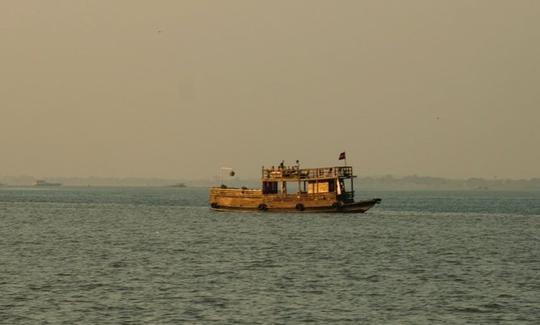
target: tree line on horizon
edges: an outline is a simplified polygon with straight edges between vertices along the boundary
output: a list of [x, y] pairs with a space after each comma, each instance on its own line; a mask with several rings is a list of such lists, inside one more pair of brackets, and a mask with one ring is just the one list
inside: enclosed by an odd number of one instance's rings
[[[475, 177], [463, 179], [454, 179], [439, 177], [411, 175], [402, 177], [390, 175], [382, 176], [368, 176], [358, 177], [355, 181], [357, 190], [368, 189], [431, 189], [496, 190], [515, 189], [540, 190], [540, 178], [520, 179], [488, 179]], [[208, 186], [219, 185], [219, 179], [212, 178], [206, 179], [179, 179], [128, 177], [124, 178], [106, 177], [49, 177], [45, 180], [58, 182], [68, 186], [167, 186], [184, 183], [190, 186]], [[31, 176], [5, 176], [0, 178], [0, 185], [25, 186], [31, 185], [38, 178]], [[260, 186], [258, 179], [234, 177], [225, 181], [227, 185], [236, 187], [247, 186], [256, 188]]]

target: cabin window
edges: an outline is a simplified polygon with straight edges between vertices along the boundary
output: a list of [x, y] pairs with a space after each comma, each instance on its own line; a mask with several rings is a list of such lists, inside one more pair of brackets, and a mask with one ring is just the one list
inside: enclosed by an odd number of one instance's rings
[[278, 192], [278, 182], [263, 182], [263, 194], [277, 194]]
[[308, 193], [328, 193], [330, 189], [330, 186], [328, 181], [323, 181], [325, 182], [309, 182], [308, 185]]
[[285, 183], [286, 191], [287, 194], [294, 194], [298, 192], [298, 183], [296, 182], [283, 182]]

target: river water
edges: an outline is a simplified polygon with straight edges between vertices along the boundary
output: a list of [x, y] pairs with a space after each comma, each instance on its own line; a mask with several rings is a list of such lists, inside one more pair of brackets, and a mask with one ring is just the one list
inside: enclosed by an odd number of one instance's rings
[[381, 197], [383, 203], [362, 215], [249, 213], [223, 213], [210, 211], [207, 206], [207, 189], [197, 188], [8, 188], [0, 188], [0, 324], [207, 324], [298, 324], [302, 323], [335, 324], [537, 324], [540, 317], [540, 192], [428, 192], [359, 192], [364, 198]]

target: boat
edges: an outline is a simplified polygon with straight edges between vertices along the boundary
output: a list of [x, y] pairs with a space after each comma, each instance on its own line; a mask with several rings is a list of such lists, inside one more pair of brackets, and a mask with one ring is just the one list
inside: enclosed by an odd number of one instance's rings
[[183, 183], [177, 183], [169, 186], [170, 187], [179, 188], [183, 188], [188, 187]]
[[283, 162], [277, 167], [266, 168], [262, 166], [261, 188], [257, 189], [243, 187], [239, 188], [231, 188], [223, 184], [219, 186], [210, 188], [209, 202], [212, 209], [218, 211], [249, 211], [272, 212], [314, 212], [363, 213], [381, 202], [381, 198], [355, 201], [354, 179], [353, 168], [349, 166], [343, 166], [316, 168], [300, 168], [299, 164], [292, 166], [284, 166]]
[[36, 180], [32, 185], [36, 187], [51, 187], [60, 186], [63, 184], [59, 183], [54, 183], [48, 182], [44, 180]]

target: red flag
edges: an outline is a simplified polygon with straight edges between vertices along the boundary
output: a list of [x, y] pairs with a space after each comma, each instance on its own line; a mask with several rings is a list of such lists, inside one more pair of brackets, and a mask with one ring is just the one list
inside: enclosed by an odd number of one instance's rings
[[346, 159], [346, 154], [347, 153], [344, 152], [340, 153], [339, 158], [339, 160], [343, 160]]

